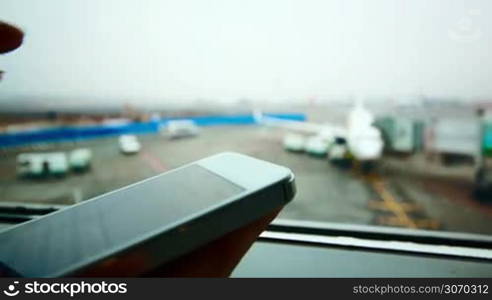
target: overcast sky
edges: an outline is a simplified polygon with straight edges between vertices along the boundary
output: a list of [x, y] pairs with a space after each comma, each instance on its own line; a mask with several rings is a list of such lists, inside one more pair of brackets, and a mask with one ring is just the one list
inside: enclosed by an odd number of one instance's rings
[[7, 71], [0, 85], [0, 101], [4, 102], [14, 96], [35, 100], [48, 97], [80, 99], [89, 98], [107, 99], [107, 103], [126, 101], [161, 101], [165, 99], [235, 99], [242, 98], [261, 99], [328, 98], [334, 95], [400, 95], [421, 93], [435, 96], [492, 97], [492, 0], [451, 0], [443, 1], [416, 0], [408, 1], [384, 0], [295, 0], [179, 0], [173, 1], [113, 0], [0, 0], [0, 19], [16, 24], [26, 32], [24, 45], [17, 51], [0, 57], [0, 69]]

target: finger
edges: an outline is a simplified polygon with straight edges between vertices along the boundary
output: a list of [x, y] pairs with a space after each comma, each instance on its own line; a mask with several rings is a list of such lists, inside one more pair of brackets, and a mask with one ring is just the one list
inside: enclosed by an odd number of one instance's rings
[[0, 55], [14, 50], [18, 48], [22, 44], [24, 35], [22, 31], [18, 28], [12, 25], [0, 21]]

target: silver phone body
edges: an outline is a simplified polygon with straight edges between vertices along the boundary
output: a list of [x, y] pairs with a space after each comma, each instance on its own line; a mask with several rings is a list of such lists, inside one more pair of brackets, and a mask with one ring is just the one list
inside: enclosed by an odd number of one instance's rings
[[0, 265], [11, 273], [24, 277], [55, 277], [79, 275], [95, 267], [131, 257], [140, 259], [138, 272], [144, 273], [172, 260], [249, 223], [265, 215], [290, 201], [295, 194], [294, 175], [287, 168], [236, 153], [221, 153], [91, 199], [37, 219], [0, 231]]

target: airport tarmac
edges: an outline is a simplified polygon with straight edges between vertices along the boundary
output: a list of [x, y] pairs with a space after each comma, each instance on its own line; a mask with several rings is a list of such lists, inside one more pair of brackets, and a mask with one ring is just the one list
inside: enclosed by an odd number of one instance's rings
[[446, 180], [408, 175], [404, 170], [398, 170], [398, 163], [383, 164], [375, 176], [365, 176], [349, 170], [341, 170], [329, 164], [327, 160], [284, 151], [282, 147], [283, 130], [250, 125], [246, 126], [220, 126], [203, 128], [197, 137], [172, 140], [160, 135], [139, 135], [143, 150], [135, 155], [124, 155], [119, 152], [117, 138], [103, 138], [74, 143], [70, 142], [46, 145], [44, 151], [65, 151], [80, 147], [89, 147], [93, 151], [92, 169], [85, 174], [69, 174], [63, 178], [31, 179], [20, 179], [16, 177], [16, 156], [19, 152], [15, 150], [3, 151], [0, 160], [0, 190], [2, 201], [15, 202], [69, 204], [85, 200], [218, 152], [229, 151], [239, 152], [289, 167], [295, 172], [298, 191], [295, 200], [282, 211], [279, 218], [301, 220], [357, 224], [383, 225], [492, 234], [492, 208], [473, 199], [463, 189], [468, 187], [466, 182], [460, 185], [451, 180], [448, 185]]

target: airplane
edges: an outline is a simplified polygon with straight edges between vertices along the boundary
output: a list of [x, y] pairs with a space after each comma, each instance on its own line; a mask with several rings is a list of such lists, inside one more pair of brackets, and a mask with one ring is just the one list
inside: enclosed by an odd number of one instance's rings
[[[382, 155], [384, 144], [380, 130], [373, 125], [374, 120], [374, 116], [364, 105], [363, 101], [356, 101], [354, 106], [348, 114], [345, 126], [326, 123], [316, 123], [281, 119], [265, 115], [259, 111], [254, 111], [253, 114], [256, 122], [262, 125], [287, 129], [286, 130], [312, 136], [307, 141], [307, 143], [301, 143], [298, 137], [297, 145], [299, 145], [295, 150], [301, 150], [300, 145], [303, 144], [307, 152], [325, 155], [328, 153], [330, 160], [335, 160], [344, 156], [346, 151], [340, 151], [340, 145], [344, 145], [350, 155], [357, 161], [364, 165], [371, 165], [380, 159]], [[293, 141], [296, 139], [291, 135], [287, 135], [284, 140], [284, 145], [288, 149], [286, 142], [289, 138]], [[324, 144], [325, 148], [318, 146]], [[328, 147], [331, 145], [336, 145], [333, 147]]]

